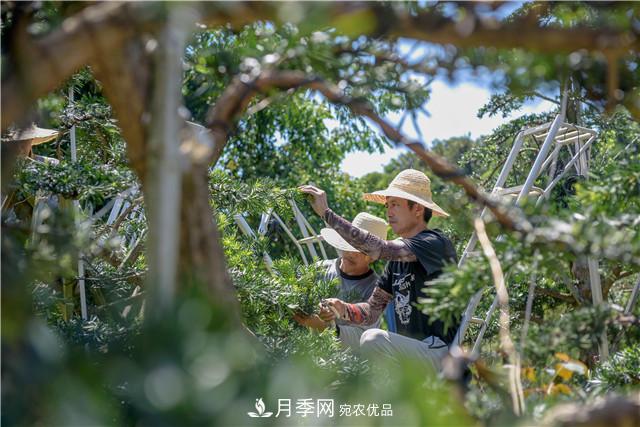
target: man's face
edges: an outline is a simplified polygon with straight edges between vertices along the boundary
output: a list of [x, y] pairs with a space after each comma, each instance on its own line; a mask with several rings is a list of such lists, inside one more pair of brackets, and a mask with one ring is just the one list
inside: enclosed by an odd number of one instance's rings
[[363, 269], [368, 266], [372, 262], [371, 258], [363, 253], [359, 252], [353, 252], [341, 251], [340, 254], [342, 258], [343, 262], [345, 262], [350, 268], [357, 269]]
[[388, 223], [396, 234], [399, 235], [404, 231], [412, 229], [422, 222], [422, 212], [419, 204], [415, 204], [410, 208], [408, 204], [408, 200], [399, 197], [387, 196], [385, 205], [387, 212]]

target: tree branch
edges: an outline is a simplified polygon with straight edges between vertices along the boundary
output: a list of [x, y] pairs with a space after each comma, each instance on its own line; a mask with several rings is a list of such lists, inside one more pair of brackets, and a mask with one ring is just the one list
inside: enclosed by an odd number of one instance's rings
[[486, 233], [484, 221], [480, 218], [475, 218], [474, 225], [479, 242], [485, 255], [489, 262], [495, 286], [500, 312], [499, 316], [500, 326], [499, 333], [501, 346], [509, 358], [511, 365], [510, 378], [511, 388], [510, 386], [514, 413], [518, 415], [524, 414], [525, 406], [520, 377], [520, 357], [511, 338], [509, 330], [510, 321], [509, 316], [509, 298], [501, 266], [494, 249]]
[[539, 287], [537, 290], [538, 293], [567, 303], [573, 306], [578, 306], [578, 303], [572, 295], [563, 294], [557, 291], [546, 288]]
[[[99, 54], [94, 47], [89, 29], [103, 40], [102, 51], [110, 53], [119, 50], [126, 42], [144, 32], [152, 33], [166, 19], [162, 9], [151, 3], [106, 2], [87, 7], [75, 15], [64, 20], [61, 27], [38, 40], [23, 34], [17, 38], [18, 45], [12, 47], [13, 60], [8, 73], [2, 81], [2, 129], [20, 118], [36, 99], [51, 91], [77, 70], [96, 59]], [[603, 29], [595, 30], [587, 27], [559, 28], [541, 27], [537, 20], [523, 19], [508, 23], [484, 20], [470, 14], [471, 31], [461, 28], [459, 21], [428, 9], [414, 14], [393, 5], [366, 2], [328, 3], [319, 6], [326, 9], [327, 20], [356, 13], [371, 20], [370, 34], [374, 36], [407, 37], [429, 42], [456, 46], [462, 48], [485, 46], [508, 49], [517, 48], [541, 52], [606, 51], [608, 55], [621, 56], [630, 51], [640, 50], [640, 40], [632, 33]], [[258, 20], [268, 20], [281, 24], [281, 5], [264, 2], [213, 2], [202, 4], [202, 21], [210, 25], [231, 25], [237, 28]]]
[[443, 179], [461, 186], [469, 198], [482, 206], [488, 207], [499, 222], [507, 229], [526, 233], [531, 230], [531, 226], [526, 219], [519, 218], [477, 187], [462, 171], [434, 153], [426, 150], [420, 142], [410, 140], [377, 114], [368, 102], [346, 96], [336, 87], [319, 78], [297, 71], [265, 71], [252, 80], [245, 75], [237, 76], [220, 97], [207, 116], [207, 125], [211, 130], [214, 141], [214, 148], [211, 160], [214, 164], [218, 160], [226, 143], [234, 122], [242, 113], [255, 95], [275, 89], [286, 90], [304, 87], [318, 91], [333, 104], [348, 106], [354, 114], [368, 118], [378, 125], [387, 137], [399, 145], [405, 145], [411, 150], [437, 175]]

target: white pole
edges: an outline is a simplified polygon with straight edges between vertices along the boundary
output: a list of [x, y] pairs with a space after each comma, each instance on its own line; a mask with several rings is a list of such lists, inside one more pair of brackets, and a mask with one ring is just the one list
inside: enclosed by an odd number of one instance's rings
[[[592, 296], [592, 301], [594, 306], [602, 305], [604, 304], [601, 285], [600, 276], [598, 269], [598, 260], [591, 257], [587, 258]], [[600, 358], [600, 362], [606, 361], [609, 356], [609, 350], [606, 329], [605, 325], [605, 330], [601, 333], [599, 348]]]
[[[82, 259], [82, 253], [80, 251], [77, 265], [78, 271], [78, 284], [80, 296], [81, 316], [83, 320], [87, 320], [88, 317], [87, 312], [86, 291], [85, 286], [85, 280], [84, 263]], [[75, 123], [70, 130], [71, 160], [74, 164], [77, 160], [76, 131]], [[73, 208], [76, 226], [80, 225], [80, 208], [78, 200], [73, 200]], [[74, 103], [74, 96], [72, 85], [69, 89], [69, 104]]]
[[178, 114], [182, 103], [181, 85], [183, 72], [182, 59], [187, 38], [186, 30], [188, 23], [197, 20], [194, 8], [177, 3], [173, 5], [166, 5], [169, 9], [168, 20], [165, 27], [158, 36], [159, 40], [155, 61], [151, 122], [149, 127], [148, 166], [146, 179], [145, 200], [146, 214], [148, 221], [147, 255], [148, 261], [147, 287], [153, 313], [157, 316], [162, 316], [172, 307], [175, 293], [178, 269], [181, 186], [181, 166], [179, 144], [179, 132], [184, 122]]

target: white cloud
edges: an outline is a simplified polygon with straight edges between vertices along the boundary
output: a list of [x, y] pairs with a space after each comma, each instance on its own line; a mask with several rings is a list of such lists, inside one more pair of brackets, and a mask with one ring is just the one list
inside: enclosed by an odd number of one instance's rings
[[[436, 79], [431, 86], [432, 91], [430, 100], [425, 104], [425, 109], [431, 114], [430, 118], [420, 114], [417, 122], [424, 139], [428, 145], [437, 139], [445, 139], [457, 136], [469, 135], [473, 138], [488, 134], [494, 129], [511, 118], [525, 114], [538, 113], [554, 109], [554, 105], [547, 101], [533, 101], [506, 118], [500, 116], [477, 118], [477, 112], [489, 99], [491, 95], [490, 89], [473, 83], [466, 82], [452, 86], [441, 79]], [[358, 177], [374, 171], [381, 171], [383, 166], [393, 158], [397, 157], [404, 149], [389, 148], [382, 154], [371, 154], [364, 152], [355, 152], [347, 155], [341, 166], [342, 170], [353, 176]], [[417, 138], [417, 133], [408, 117], [403, 124], [403, 130], [406, 135], [412, 138]], [[396, 123], [399, 119], [400, 115], [392, 115], [388, 118]]]

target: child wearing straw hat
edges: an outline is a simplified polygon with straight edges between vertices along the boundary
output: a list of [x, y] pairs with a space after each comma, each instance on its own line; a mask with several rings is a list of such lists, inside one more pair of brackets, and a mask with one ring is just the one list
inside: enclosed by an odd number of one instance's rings
[[[339, 257], [335, 259], [323, 261], [322, 265], [325, 269], [324, 280], [339, 279], [338, 299], [352, 303], [368, 301], [378, 281], [379, 277], [370, 266], [373, 261], [369, 256], [356, 249], [348, 243], [332, 228], [323, 228], [320, 233], [324, 241], [333, 247], [338, 251]], [[350, 325], [344, 320], [336, 319], [336, 331], [341, 341], [346, 345], [354, 349], [358, 349], [360, 337], [365, 329], [379, 327], [379, 320], [370, 325]], [[351, 224], [355, 227], [372, 234], [382, 239], [386, 239], [388, 224], [382, 219], [365, 212], [358, 213]], [[330, 325], [317, 315], [306, 316], [294, 315], [294, 319], [299, 323], [310, 328], [321, 331]]]
[[301, 191], [311, 195], [313, 209], [342, 237], [355, 248], [370, 256], [374, 260], [383, 259], [388, 261], [383, 274], [367, 302], [352, 304], [336, 298], [325, 301], [333, 310], [322, 310], [320, 316], [327, 321], [336, 313], [341, 318], [356, 325], [372, 323], [380, 317], [389, 302], [394, 301], [398, 334], [374, 328], [366, 330], [360, 338], [360, 347], [364, 352], [390, 358], [397, 362], [399, 356], [415, 358], [438, 370], [455, 335], [457, 324], [445, 329], [443, 322], [430, 320], [428, 316], [413, 306], [423, 294], [424, 284], [440, 275], [444, 266], [457, 260], [455, 250], [450, 240], [438, 229], [429, 229], [427, 225], [432, 216], [448, 217], [447, 213], [432, 200], [429, 178], [420, 171], [408, 169], [399, 173], [385, 190], [364, 194], [366, 200], [385, 204], [389, 225], [400, 238], [390, 241], [357, 228], [331, 210], [328, 205], [325, 191], [310, 185], [298, 187]]

